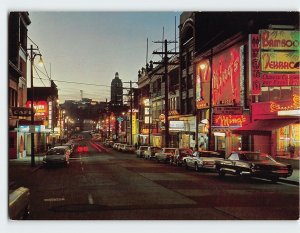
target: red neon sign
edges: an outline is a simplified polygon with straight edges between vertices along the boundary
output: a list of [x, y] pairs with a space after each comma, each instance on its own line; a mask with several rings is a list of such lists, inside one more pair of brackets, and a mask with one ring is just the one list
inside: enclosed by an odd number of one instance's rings
[[214, 105], [226, 105], [236, 103], [240, 103], [240, 46], [235, 46], [218, 55], [213, 58], [213, 81], [212, 79], [213, 87], [213, 96], [212, 100]]
[[213, 122], [214, 122], [214, 126], [227, 127], [239, 127], [244, 125], [248, 123], [249, 123], [249, 118], [248, 116], [240, 115], [214, 115]]
[[[45, 120], [48, 115], [48, 105], [47, 101], [35, 101], [34, 100], [33, 105], [35, 112], [34, 116], [38, 118], [43, 119]], [[26, 103], [26, 107], [30, 108], [31, 106], [31, 101], [27, 101]]]

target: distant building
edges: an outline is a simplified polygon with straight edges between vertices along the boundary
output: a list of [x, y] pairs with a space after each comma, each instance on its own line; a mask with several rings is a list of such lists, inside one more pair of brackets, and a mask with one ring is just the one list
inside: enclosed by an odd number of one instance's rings
[[123, 106], [123, 84], [120, 78], [118, 72], [115, 73], [115, 78], [112, 80], [111, 85], [111, 105], [114, 106]]

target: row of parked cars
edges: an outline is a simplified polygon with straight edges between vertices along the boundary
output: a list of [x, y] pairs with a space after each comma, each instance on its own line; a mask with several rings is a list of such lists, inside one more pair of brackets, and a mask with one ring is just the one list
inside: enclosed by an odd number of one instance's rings
[[234, 151], [226, 158], [218, 152], [214, 151], [193, 151], [188, 148], [162, 148], [151, 146], [140, 146], [136, 152], [137, 157], [142, 157], [146, 159], [153, 159], [159, 162], [164, 162], [173, 165], [182, 166], [187, 169], [192, 168], [196, 171], [208, 169], [216, 171], [220, 177], [224, 177], [227, 174], [264, 178], [270, 179], [274, 182], [278, 181], [279, 178], [286, 178], [292, 175], [293, 171], [292, 166], [289, 164], [280, 163], [267, 154], [258, 152], [244, 151]]

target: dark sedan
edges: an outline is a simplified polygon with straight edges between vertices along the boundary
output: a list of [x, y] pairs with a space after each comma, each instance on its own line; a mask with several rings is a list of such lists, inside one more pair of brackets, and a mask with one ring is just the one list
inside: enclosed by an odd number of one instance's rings
[[293, 170], [291, 165], [287, 164], [280, 163], [274, 160], [273, 158], [266, 154], [257, 152], [239, 151], [237, 152], [232, 152], [228, 158], [224, 160], [216, 161], [216, 169], [218, 172], [220, 177], [223, 177], [226, 173], [235, 175], [256, 177], [269, 179], [275, 182], [281, 177], [286, 178], [292, 175]]

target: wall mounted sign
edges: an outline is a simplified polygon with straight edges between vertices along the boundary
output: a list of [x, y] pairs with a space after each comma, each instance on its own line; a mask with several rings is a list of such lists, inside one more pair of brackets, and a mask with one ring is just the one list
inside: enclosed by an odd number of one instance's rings
[[262, 74], [262, 86], [270, 87], [275, 86], [299, 86], [300, 84], [299, 79], [300, 81], [300, 77], [299, 74], [275, 74], [265, 73], [267, 74]]
[[169, 130], [172, 131], [184, 131], [185, 127], [184, 126], [184, 121], [169, 121]]
[[214, 106], [236, 104], [240, 104], [240, 62], [241, 64], [240, 55], [240, 45], [236, 45], [217, 55], [213, 59], [213, 78], [212, 82], [213, 84], [212, 101]]
[[299, 40], [300, 36], [299, 31], [276, 30], [275, 30], [260, 30], [261, 38], [261, 49], [268, 50], [299, 50]]
[[196, 103], [197, 109], [209, 108], [209, 99], [210, 79], [210, 75], [211, 75], [210, 71], [210, 67], [209, 60], [205, 59], [207, 60], [203, 60], [196, 65]]
[[214, 114], [221, 115], [242, 115], [243, 113], [243, 108], [240, 106], [227, 106], [229, 107], [221, 106], [217, 106], [219, 107], [214, 107], [213, 110]]
[[[46, 120], [46, 119], [48, 116], [48, 106], [47, 101], [35, 101], [34, 100], [33, 105], [35, 112], [35, 117], [39, 118], [40, 119]], [[28, 108], [32, 107], [31, 106], [31, 101], [27, 101], [26, 106]]]
[[249, 52], [250, 60], [249, 58], [250, 66], [249, 64], [250, 70], [251, 83], [252, 95], [260, 95], [261, 93], [261, 86], [260, 67], [260, 59], [259, 46], [260, 48], [259, 39], [260, 41], [259, 36], [258, 34], [251, 34], [253, 35], [249, 35], [249, 43], [251, 46]]
[[300, 70], [299, 63], [300, 59], [299, 52], [283, 52], [279, 51], [273, 52], [266, 52], [262, 51], [261, 54], [261, 71], [266, 72], [299, 72]]
[[248, 123], [249, 123], [249, 117], [244, 115], [214, 115], [213, 118], [213, 126], [226, 127], [240, 127]]
[[19, 107], [12, 107], [11, 110], [13, 116], [31, 116], [31, 108]]

